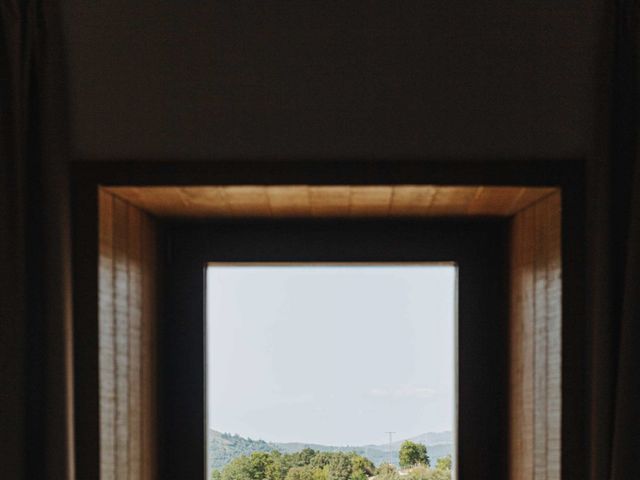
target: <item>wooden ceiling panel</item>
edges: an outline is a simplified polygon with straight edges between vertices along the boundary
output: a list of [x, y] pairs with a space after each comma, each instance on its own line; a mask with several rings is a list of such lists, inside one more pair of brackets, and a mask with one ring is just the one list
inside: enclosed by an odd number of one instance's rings
[[514, 187], [480, 187], [477, 192], [474, 198], [470, 203], [468, 209], [468, 213], [472, 215], [477, 213], [481, 213], [487, 215], [495, 215], [500, 216], [514, 214], [513, 207], [521, 197], [526, 188]]
[[[268, 217], [272, 216], [271, 208], [266, 186], [230, 186], [222, 188], [223, 195], [228, 206], [227, 216], [247, 216]], [[199, 191], [207, 189], [200, 187]]]
[[350, 187], [349, 212], [350, 216], [359, 217], [378, 216], [387, 217], [391, 202], [393, 187], [389, 186], [378, 186], [374, 188], [363, 186], [354, 186]]
[[272, 216], [277, 217], [303, 217], [311, 215], [311, 203], [309, 189], [307, 186], [274, 186], [266, 188], [267, 194], [271, 209]]
[[267, 218], [308, 217], [314, 218], [363, 217], [408, 217], [510, 216], [556, 191], [552, 188], [476, 186], [392, 185], [358, 186], [255, 185], [221, 186], [104, 187], [107, 191], [156, 216], [166, 218], [210, 218], [243, 217]]
[[469, 208], [477, 195], [481, 187], [454, 187], [444, 186], [436, 189], [436, 191], [431, 206], [428, 213], [433, 216], [464, 216], [468, 214]]
[[311, 205], [311, 217], [348, 217], [350, 212], [350, 195], [351, 187], [347, 186], [309, 186]]
[[420, 186], [403, 185], [399, 186], [394, 186], [389, 215], [424, 215], [430, 211], [437, 189], [435, 186]]

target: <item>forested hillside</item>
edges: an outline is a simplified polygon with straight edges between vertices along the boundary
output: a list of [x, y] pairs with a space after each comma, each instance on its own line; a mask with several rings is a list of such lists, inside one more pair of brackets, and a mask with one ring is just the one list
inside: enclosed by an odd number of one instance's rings
[[400, 447], [400, 471], [396, 466], [385, 463], [376, 468], [371, 460], [354, 452], [321, 452], [308, 448], [292, 453], [282, 453], [276, 450], [270, 452], [256, 451], [248, 455], [240, 455], [220, 469], [212, 468], [210, 474], [210, 480], [403, 480], [451, 480], [451, 456], [443, 457], [434, 462], [430, 459], [426, 446], [405, 440]]
[[[339, 446], [332, 446], [302, 443], [281, 443], [269, 442], [242, 437], [234, 434], [223, 433], [213, 430], [209, 430], [209, 457], [211, 466], [216, 469], [222, 468], [232, 460], [241, 455], [249, 455], [254, 452], [266, 452], [277, 451], [281, 453], [290, 453], [299, 452], [306, 448], [319, 452], [353, 452], [369, 459], [377, 466], [389, 460], [389, 445]], [[426, 433], [410, 439], [410, 440], [425, 444], [433, 461], [452, 454], [453, 444], [451, 432], [440, 432], [438, 433]], [[398, 453], [402, 440], [392, 443], [391, 460], [393, 464], [398, 465]]]

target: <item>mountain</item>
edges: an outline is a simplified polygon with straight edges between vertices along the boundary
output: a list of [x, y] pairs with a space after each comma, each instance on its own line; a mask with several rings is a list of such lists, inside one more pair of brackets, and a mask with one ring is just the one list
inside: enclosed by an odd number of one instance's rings
[[[317, 451], [340, 452], [355, 452], [368, 458], [377, 465], [389, 461], [389, 444], [354, 446], [331, 446], [298, 442], [284, 443], [269, 442], [242, 437], [236, 434], [224, 433], [209, 429], [209, 446], [208, 450], [210, 463], [213, 468], [218, 469], [222, 468], [234, 458], [241, 455], [248, 455], [256, 451], [268, 452], [274, 450], [284, 453], [291, 453], [299, 451], [305, 448], [311, 448]], [[453, 437], [451, 431], [445, 432], [428, 432], [409, 439], [409, 440], [427, 445], [428, 454], [433, 464], [439, 458], [451, 454], [453, 450]], [[398, 452], [403, 439], [392, 443], [391, 447], [391, 462], [398, 465]]]
[[[417, 443], [421, 443], [426, 445], [449, 444], [453, 444], [453, 436], [451, 431], [446, 431], [442, 432], [433, 432], [425, 433], [408, 439]], [[399, 446], [403, 441], [393, 442]]]

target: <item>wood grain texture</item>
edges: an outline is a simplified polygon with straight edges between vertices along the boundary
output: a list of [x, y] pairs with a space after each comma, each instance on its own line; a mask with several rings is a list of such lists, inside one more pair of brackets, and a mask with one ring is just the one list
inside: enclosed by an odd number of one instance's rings
[[561, 316], [562, 289], [561, 266], [561, 205], [560, 194], [556, 192], [522, 210], [513, 218], [511, 232], [510, 389], [510, 479], [515, 480], [559, 480], [561, 457]]
[[349, 217], [391, 217], [402, 216], [431, 217], [510, 216], [553, 192], [553, 188], [410, 185], [332, 186], [283, 185], [243, 185], [237, 186], [145, 187], [109, 187], [108, 192], [145, 211], [162, 218], [189, 218], [262, 217], [277, 218], [326, 217], [330, 218]]
[[100, 480], [147, 480], [153, 478], [154, 451], [153, 427], [155, 411], [153, 390], [154, 378], [154, 328], [156, 295], [155, 290], [155, 227], [152, 219], [145, 213], [121, 199], [101, 190], [99, 197], [100, 214], [99, 225], [99, 327], [100, 439]]

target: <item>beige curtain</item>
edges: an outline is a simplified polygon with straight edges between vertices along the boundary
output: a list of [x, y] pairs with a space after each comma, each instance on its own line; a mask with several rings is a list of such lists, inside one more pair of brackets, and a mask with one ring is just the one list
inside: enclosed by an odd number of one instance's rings
[[4, 479], [72, 479], [72, 415], [70, 257], [67, 172], [68, 168], [67, 125], [61, 15], [57, 1], [1, 0], [0, 5], [0, 84], [1, 91], [0, 130], [0, 400], [0, 476]]

